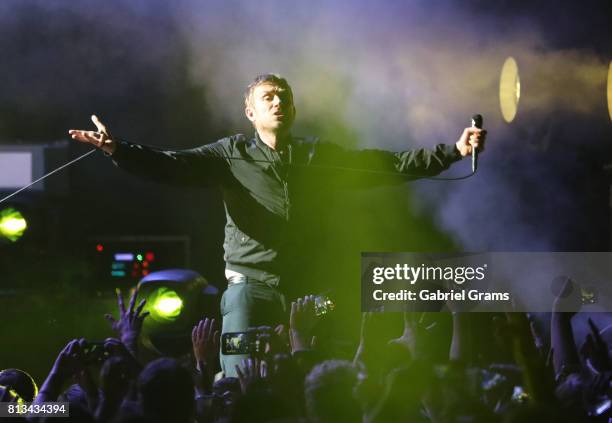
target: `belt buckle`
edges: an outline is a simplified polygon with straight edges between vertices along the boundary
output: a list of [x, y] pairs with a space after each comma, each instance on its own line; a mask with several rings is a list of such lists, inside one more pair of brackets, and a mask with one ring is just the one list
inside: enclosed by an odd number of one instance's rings
[[247, 276], [244, 275], [234, 271], [233, 271], [228, 275], [226, 274], [227, 278], [228, 286], [246, 283], [248, 279]]

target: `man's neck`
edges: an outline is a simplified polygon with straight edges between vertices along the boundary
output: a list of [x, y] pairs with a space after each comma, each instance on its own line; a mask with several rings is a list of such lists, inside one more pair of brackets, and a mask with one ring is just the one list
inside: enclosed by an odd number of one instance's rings
[[269, 147], [274, 150], [278, 150], [283, 148], [288, 142], [290, 138], [290, 134], [288, 133], [281, 134], [277, 133], [273, 133], [264, 131], [257, 131], [260, 139], [265, 144]]

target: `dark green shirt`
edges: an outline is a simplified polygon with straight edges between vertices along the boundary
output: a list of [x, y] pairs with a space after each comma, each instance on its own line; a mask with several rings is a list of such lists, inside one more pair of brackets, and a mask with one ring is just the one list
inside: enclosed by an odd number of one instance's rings
[[250, 139], [240, 134], [189, 150], [171, 151], [120, 141], [112, 157], [116, 164], [127, 171], [163, 183], [219, 188], [222, 192], [227, 219], [224, 246], [226, 267], [262, 281], [278, 282], [279, 277], [294, 260], [289, 247], [300, 233], [293, 224], [296, 215], [307, 212], [308, 204], [326, 198], [322, 193], [340, 189], [351, 189], [401, 183], [407, 179], [436, 175], [461, 158], [455, 146], [439, 144], [434, 150], [420, 149], [395, 153], [381, 150], [347, 150], [337, 145], [313, 139], [294, 138], [280, 150], [272, 150], [256, 136]]

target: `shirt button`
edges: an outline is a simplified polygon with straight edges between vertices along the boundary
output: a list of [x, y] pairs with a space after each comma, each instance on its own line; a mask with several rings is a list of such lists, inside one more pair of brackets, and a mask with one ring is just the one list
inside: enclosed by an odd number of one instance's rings
[[241, 239], [242, 242], [245, 242], [246, 241], [246, 237], [244, 236], [242, 236]]

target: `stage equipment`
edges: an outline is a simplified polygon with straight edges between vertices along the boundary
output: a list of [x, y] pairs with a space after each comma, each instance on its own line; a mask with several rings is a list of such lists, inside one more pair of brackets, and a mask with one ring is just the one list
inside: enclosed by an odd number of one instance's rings
[[115, 287], [132, 286], [151, 273], [165, 268], [182, 267], [188, 267], [190, 259], [190, 238], [186, 236], [163, 236], [149, 235], [129, 236], [98, 236], [89, 240], [87, 246], [88, 256], [92, 258], [96, 287], [108, 286], [109, 282]]
[[501, 112], [504, 119], [508, 123], [512, 122], [517, 114], [521, 93], [521, 86], [518, 65], [513, 57], [508, 57], [503, 64], [500, 77], [499, 90], [499, 97]]
[[611, 122], [612, 120], [612, 61], [611, 61], [608, 68], [607, 81], [607, 99], [608, 111]]
[[8, 240], [14, 242], [21, 238], [27, 228], [27, 221], [21, 213], [13, 208], [6, 208], [0, 212], [0, 237]]
[[[26, 190], [39, 194], [44, 193], [59, 196], [68, 194], [69, 178], [67, 172], [50, 180], [45, 180], [47, 176], [58, 172], [73, 163], [75, 160], [61, 166], [60, 165], [67, 160], [69, 145], [65, 140], [46, 144], [6, 144], [0, 145], [0, 204], [22, 191]], [[1, 196], [3, 192], [8, 192], [19, 189], [5, 197]]]
[[196, 272], [188, 269], [168, 269], [151, 273], [143, 278], [139, 283], [139, 297], [148, 300], [144, 310], [151, 314], [144, 320], [143, 331], [143, 342], [147, 347], [160, 354], [174, 356], [182, 355], [191, 349], [191, 332], [194, 325], [201, 319], [205, 317], [218, 317], [219, 290], [208, 283], [206, 279]]

